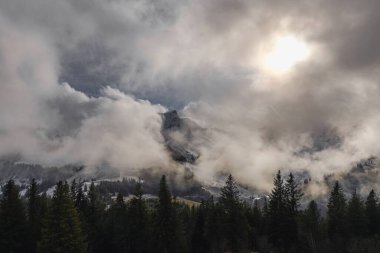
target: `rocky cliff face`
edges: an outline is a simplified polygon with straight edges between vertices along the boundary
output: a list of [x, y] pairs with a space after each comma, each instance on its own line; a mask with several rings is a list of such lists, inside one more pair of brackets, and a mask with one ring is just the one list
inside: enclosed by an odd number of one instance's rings
[[198, 158], [201, 155], [194, 144], [194, 132], [201, 131], [201, 127], [200, 127], [194, 122], [189, 119], [184, 119], [179, 116], [177, 110], [167, 112], [162, 115], [163, 119], [162, 134], [165, 140], [166, 145], [174, 160], [179, 162], [190, 163], [194, 163]]

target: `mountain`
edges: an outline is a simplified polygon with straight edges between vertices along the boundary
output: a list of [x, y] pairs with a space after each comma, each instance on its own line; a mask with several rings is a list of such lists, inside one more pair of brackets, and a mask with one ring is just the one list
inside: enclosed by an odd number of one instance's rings
[[353, 166], [349, 171], [341, 173], [336, 174], [326, 175], [324, 179], [327, 185], [333, 185], [336, 180], [338, 179], [343, 189], [348, 195], [355, 191], [364, 196], [368, 195], [369, 191], [373, 189], [378, 192], [380, 191], [380, 187], [379, 183], [380, 177], [380, 162], [378, 158], [374, 157], [370, 157], [360, 161], [353, 165]]
[[195, 145], [195, 136], [198, 136], [194, 133], [199, 133], [205, 130], [190, 119], [180, 118], [177, 111], [173, 110], [162, 114], [163, 121], [162, 128], [161, 132], [164, 138], [166, 145], [174, 160], [179, 162], [186, 163], [193, 163], [199, 158], [200, 154]]

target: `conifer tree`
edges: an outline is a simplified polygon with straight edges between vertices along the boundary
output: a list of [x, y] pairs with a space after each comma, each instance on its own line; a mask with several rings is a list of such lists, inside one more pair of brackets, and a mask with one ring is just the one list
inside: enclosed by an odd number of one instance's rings
[[[75, 192], [76, 192], [76, 197], [74, 203], [74, 204], [76, 208], [77, 209], [81, 224], [82, 230], [85, 234], [87, 234], [88, 228], [88, 218], [87, 216], [89, 212], [89, 206], [88, 201], [82, 190], [83, 183], [78, 183], [76, 186], [77, 188]], [[72, 191], [70, 192], [73, 192], [73, 187], [71, 187]]]
[[75, 203], [77, 197], [78, 189], [78, 184], [77, 184], [75, 179], [74, 179], [71, 184], [70, 188], [70, 192], [71, 196], [73, 202]]
[[319, 238], [320, 233], [321, 217], [320, 212], [316, 203], [313, 199], [312, 201], [310, 201], [307, 207], [302, 216], [302, 228], [303, 230], [312, 252], [314, 253], [317, 252], [317, 241]]
[[78, 185], [77, 183], [76, 196], [74, 202], [75, 206], [78, 210], [80, 214], [87, 214], [89, 207], [88, 201], [82, 189], [82, 185], [80, 182]]
[[33, 178], [31, 182], [30, 186], [28, 190], [28, 220], [29, 232], [30, 242], [28, 247], [30, 252], [37, 252], [37, 243], [40, 239], [41, 235], [41, 225], [43, 217], [47, 210], [47, 206], [46, 195], [39, 196], [38, 191], [38, 186], [34, 178]]
[[287, 224], [282, 225], [284, 226], [283, 235], [286, 249], [295, 244], [298, 238], [298, 224], [297, 226], [298, 209], [300, 205], [300, 201], [303, 195], [302, 191], [296, 181], [292, 173], [290, 173], [285, 183], [285, 193], [286, 197], [285, 197], [287, 209], [286, 212], [287, 214], [283, 222]]
[[183, 235], [184, 233], [185, 246], [186, 248], [190, 248], [191, 239], [192, 231], [194, 224], [195, 216], [195, 210], [194, 208], [190, 208], [188, 205], [181, 203], [174, 202], [175, 207], [177, 210], [180, 223], [182, 225]]
[[127, 211], [126, 206], [124, 202], [123, 196], [118, 192], [116, 200], [111, 206], [108, 213], [108, 232], [111, 242], [112, 247], [110, 250], [115, 253], [120, 252], [127, 252], [128, 248], [128, 243], [127, 220]]
[[292, 173], [290, 173], [288, 179], [286, 180], [285, 189], [287, 197], [287, 204], [289, 209], [290, 215], [295, 216], [293, 215], [297, 215], [299, 206], [300, 205], [300, 201], [303, 195], [302, 191], [299, 186], [296, 182], [294, 177]]
[[155, 230], [156, 240], [157, 238], [156, 244], [160, 252], [171, 253], [184, 252], [184, 243], [183, 232], [177, 216], [177, 213], [172, 201], [172, 197], [167, 185], [165, 175], [163, 175], [160, 182], [159, 193], [159, 199], [156, 212], [155, 219], [156, 226]]
[[268, 235], [268, 227], [269, 221], [268, 216], [269, 218], [268, 205], [268, 199], [265, 195], [264, 200], [264, 201], [262, 209], [262, 233], [266, 235]]
[[254, 202], [253, 210], [252, 208], [252, 214], [253, 226], [255, 229], [259, 234], [263, 232], [263, 223], [263, 212], [260, 208], [256, 199]]
[[246, 249], [248, 240], [248, 229], [246, 217], [243, 212], [243, 206], [239, 198], [239, 192], [236, 184], [232, 176], [233, 175], [229, 175], [226, 181], [225, 185], [221, 190], [221, 194], [219, 200], [220, 205], [223, 211], [223, 224], [224, 228], [223, 230], [224, 234], [227, 244], [227, 249], [237, 252]]
[[303, 219], [305, 226], [308, 230], [311, 233], [315, 235], [318, 234], [321, 220], [321, 215], [317, 205], [315, 201], [313, 200], [311, 201], [310, 201], [304, 213], [304, 219]]
[[30, 243], [29, 247], [31, 252], [36, 252], [37, 248], [37, 241], [39, 240], [40, 228], [40, 223], [39, 210], [38, 212], [39, 207], [39, 203], [37, 191], [37, 184], [34, 178], [33, 178], [30, 185], [28, 192], [28, 219]]
[[191, 252], [195, 252], [204, 253], [209, 252], [209, 250], [207, 246], [207, 241], [205, 237], [205, 230], [206, 216], [205, 218], [206, 212], [206, 205], [204, 201], [202, 201], [200, 207], [196, 209], [194, 209], [194, 216], [195, 216], [194, 220], [193, 229], [191, 235]]
[[26, 252], [27, 234], [27, 230], [26, 217], [24, 207], [19, 196], [19, 189], [15, 184], [13, 180], [9, 180], [3, 188], [3, 194], [0, 201], [0, 252]]
[[100, 195], [95, 186], [94, 182], [92, 182], [89, 189], [87, 197], [87, 207], [85, 212], [87, 224], [86, 224], [88, 239], [88, 248], [89, 252], [95, 252], [99, 249], [102, 242], [104, 229], [102, 226], [102, 222], [104, 219], [104, 212], [105, 206], [101, 199]]
[[239, 198], [239, 191], [235, 182], [231, 174], [227, 177], [225, 184], [225, 185], [221, 190], [220, 198], [219, 199], [219, 203], [225, 207], [227, 212], [228, 211], [232, 211], [233, 208], [240, 203]]
[[365, 205], [367, 221], [367, 228], [370, 235], [372, 236], [378, 233], [379, 233], [379, 227], [380, 223], [379, 216], [379, 211], [376, 200], [376, 196], [374, 190], [371, 190], [367, 198]]
[[140, 182], [138, 182], [135, 189], [134, 196], [131, 200], [128, 206], [128, 226], [130, 246], [131, 252], [142, 253], [149, 252], [151, 244], [151, 228], [150, 230], [151, 223], [151, 219], [148, 212], [143, 196], [142, 186]]
[[86, 252], [86, 244], [82, 233], [78, 214], [72, 201], [68, 184], [60, 181], [56, 186], [51, 204], [48, 211], [46, 219], [44, 221], [42, 232], [42, 236], [39, 248], [40, 252], [59, 253], [75, 253]]
[[335, 252], [344, 252], [344, 239], [347, 235], [346, 214], [346, 200], [340, 185], [337, 180], [332, 190], [328, 201], [327, 222], [327, 230], [329, 238], [330, 238], [331, 246]]
[[250, 226], [249, 235], [249, 248], [256, 249], [257, 249], [258, 245], [258, 237], [263, 235], [264, 231], [264, 227], [263, 221], [264, 223], [263, 217], [263, 213], [259, 206], [258, 201], [259, 200], [254, 200], [253, 207], [253, 208], [246, 207], [246, 215], [248, 222]]
[[222, 252], [222, 242], [223, 238], [222, 229], [222, 222], [223, 224], [222, 215], [223, 215], [222, 210], [220, 207], [219, 203], [214, 204], [214, 200], [212, 196], [206, 203], [206, 216], [205, 233], [205, 237], [208, 244], [209, 252], [213, 253], [217, 253]]
[[274, 179], [274, 187], [269, 197], [268, 210], [267, 209], [268, 228], [268, 232], [269, 240], [275, 247], [280, 248], [284, 248], [286, 244], [285, 238], [284, 237], [288, 230], [287, 225], [284, 221], [287, 217], [287, 198], [286, 191], [282, 177], [279, 170]]
[[349, 228], [351, 235], [358, 236], [364, 236], [366, 232], [366, 223], [365, 210], [364, 205], [362, 201], [355, 191], [352, 194], [351, 198], [349, 201], [347, 211], [347, 220], [349, 227]]

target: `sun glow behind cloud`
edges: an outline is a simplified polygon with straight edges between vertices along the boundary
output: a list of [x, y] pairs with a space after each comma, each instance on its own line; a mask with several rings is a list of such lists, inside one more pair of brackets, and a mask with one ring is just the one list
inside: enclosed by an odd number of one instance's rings
[[296, 65], [301, 62], [306, 60], [310, 56], [311, 50], [305, 42], [298, 38], [292, 35], [287, 35], [278, 38], [274, 41], [273, 46], [266, 52], [264, 54], [262, 63], [265, 69], [271, 72], [276, 73], [284, 73], [289, 71]]

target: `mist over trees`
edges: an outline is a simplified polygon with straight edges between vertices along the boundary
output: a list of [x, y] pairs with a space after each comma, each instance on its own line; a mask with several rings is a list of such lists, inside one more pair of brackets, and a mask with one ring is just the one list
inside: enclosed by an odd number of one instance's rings
[[285, 253], [290, 252], [370, 252], [380, 252], [380, 205], [373, 189], [364, 200], [355, 191], [349, 196], [345, 196], [339, 183], [335, 182], [327, 201], [327, 212], [322, 214], [315, 200], [311, 200], [304, 209], [300, 207], [303, 194], [293, 175], [283, 176], [280, 171], [274, 176], [274, 186], [268, 198], [263, 199], [260, 204], [257, 199], [252, 205], [241, 200], [237, 184], [230, 174], [218, 196], [203, 200], [199, 203], [186, 204], [172, 195], [166, 176], [162, 176], [159, 185], [158, 198], [154, 201], [147, 201], [143, 194], [143, 184], [137, 182], [134, 195], [127, 199], [120, 192], [112, 202], [108, 202], [93, 183], [89, 186], [89, 191], [85, 193], [81, 182], [73, 181], [70, 186], [67, 182], [58, 182], [52, 197], [47, 197], [45, 193], [40, 192], [36, 181], [32, 180], [25, 198], [21, 198], [18, 187], [12, 179], [3, 187], [0, 202], [0, 252], [112, 252], [147, 253], [151, 252], [176, 253], [269, 252]]

